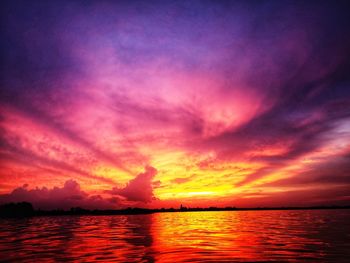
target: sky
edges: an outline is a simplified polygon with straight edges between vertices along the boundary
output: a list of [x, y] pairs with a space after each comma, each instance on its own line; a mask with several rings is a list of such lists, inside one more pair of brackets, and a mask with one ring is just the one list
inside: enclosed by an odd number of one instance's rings
[[240, 207], [277, 206], [350, 205], [350, 33], [349, 4], [344, 1], [15, 1], [1, 1], [0, 124], [0, 203], [29, 201], [38, 209], [65, 209], [77, 206], [88, 208], [163, 207], [235, 206]]

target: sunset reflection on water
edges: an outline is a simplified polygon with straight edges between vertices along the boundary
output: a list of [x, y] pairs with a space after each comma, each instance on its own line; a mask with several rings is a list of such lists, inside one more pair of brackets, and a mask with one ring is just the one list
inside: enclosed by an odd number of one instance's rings
[[209, 212], [161, 213], [145, 215], [99, 216], [73, 216], [39, 217], [24, 219], [1, 220], [0, 231], [0, 261], [9, 262], [15, 261], [28, 262], [80, 261], [87, 262], [99, 261], [106, 262], [221, 262], [244, 261], [265, 261], [269, 260], [280, 261], [301, 260], [346, 262], [350, 254], [350, 210], [325, 210], [311, 211], [265, 211]]

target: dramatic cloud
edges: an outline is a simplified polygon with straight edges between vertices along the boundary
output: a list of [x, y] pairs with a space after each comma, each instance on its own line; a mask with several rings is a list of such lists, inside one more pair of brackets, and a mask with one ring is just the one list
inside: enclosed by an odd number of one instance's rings
[[127, 185], [123, 188], [119, 189], [120, 188], [114, 187], [111, 191], [107, 191], [112, 194], [121, 196], [125, 198], [129, 201], [134, 201], [146, 203], [151, 202], [154, 198], [152, 180], [157, 173], [157, 170], [154, 168], [149, 166], [145, 168], [145, 172], [139, 174], [133, 179], [129, 181]]
[[69, 209], [73, 207], [79, 207], [93, 209], [99, 208], [100, 209], [114, 208], [118, 207], [115, 199], [107, 200], [103, 199], [100, 195], [90, 195], [80, 189], [80, 185], [76, 181], [72, 180], [69, 180], [65, 182], [63, 187], [55, 187], [51, 189], [45, 187], [41, 188], [29, 189], [29, 185], [24, 185], [21, 187], [15, 189], [9, 194], [0, 195], [0, 203], [16, 202], [20, 202], [24, 201], [31, 202], [35, 208], [39, 209], [47, 209], [49, 210], [54, 208], [65, 209]]
[[[337, 194], [338, 187], [346, 187], [349, 180], [348, 154], [350, 145], [350, 35], [349, 4], [345, 1], [290, 2], [280, 1], [79, 1], [14, 1], [1, 1], [0, 58], [0, 195], [7, 196], [16, 189], [31, 195], [48, 192], [72, 178], [80, 184], [82, 190], [74, 189], [86, 204], [97, 205], [98, 196], [102, 197], [101, 206], [107, 204], [106, 198], [113, 198], [124, 205], [166, 206], [171, 205], [233, 205], [240, 203], [255, 206], [262, 197], [266, 203], [276, 204], [274, 197], [286, 203], [297, 195], [317, 197], [318, 193], [335, 203], [343, 203], [348, 195], [344, 189]], [[48, 200], [52, 200], [52, 208], [61, 204], [42, 194]], [[18, 186], [28, 184], [39, 190]], [[41, 201], [49, 208], [50, 201]], [[147, 165], [146, 172], [138, 174]]]

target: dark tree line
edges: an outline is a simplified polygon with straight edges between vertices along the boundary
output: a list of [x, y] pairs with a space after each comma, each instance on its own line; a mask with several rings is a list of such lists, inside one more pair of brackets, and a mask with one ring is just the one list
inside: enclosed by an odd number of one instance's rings
[[11, 203], [5, 204], [0, 206], [0, 216], [5, 217], [25, 217], [34, 215], [34, 211], [35, 212], [31, 203], [27, 202], [21, 202], [17, 203]]
[[261, 210], [294, 210], [327, 209], [349, 209], [350, 206], [323, 206], [301, 207], [265, 207], [247, 208], [225, 207], [188, 208], [181, 205], [179, 209], [173, 208], [147, 209], [148, 208], [132, 208], [130, 207], [125, 209], [115, 210], [109, 209], [111, 210], [90, 210], [78, 207], [74, 207], [69, 210], [34, 210], [32, 204], [27, 202], [21, 202], [19, 203], [11, 203], [0, 205], [0, 217], [17, 217], [40, 216], [48, 216], [71, 215], [119, 215], [146, 214], [166, 212], [185, 212], [208, 211], [238, 211]]

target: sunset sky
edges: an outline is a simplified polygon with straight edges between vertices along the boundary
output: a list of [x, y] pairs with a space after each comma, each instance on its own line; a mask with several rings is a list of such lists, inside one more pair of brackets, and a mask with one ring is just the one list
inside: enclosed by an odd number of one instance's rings
[[36, 208], [50, 209], [77, 206], [89, 208], [157, 207], [200, 206], [236, 206], [241, 207], [299, 205], [350, 205], [350, 22], [348, 1], [59, 1], [1, 1], [1, 15], [0, 158], [0, 203], [15, 201], [31, 201]]

